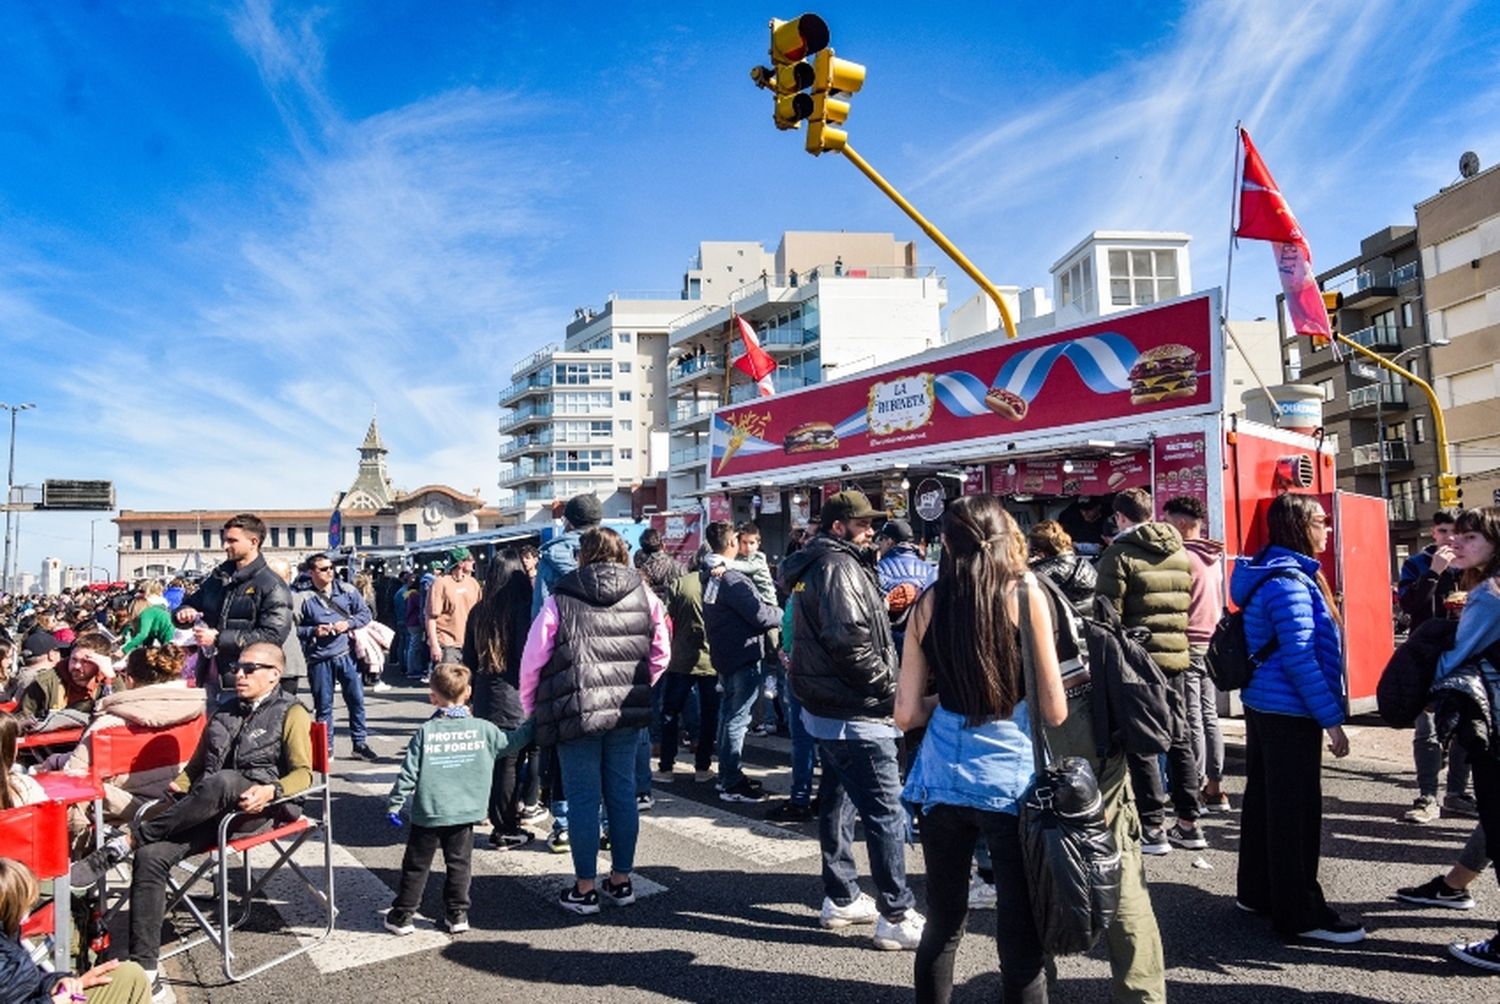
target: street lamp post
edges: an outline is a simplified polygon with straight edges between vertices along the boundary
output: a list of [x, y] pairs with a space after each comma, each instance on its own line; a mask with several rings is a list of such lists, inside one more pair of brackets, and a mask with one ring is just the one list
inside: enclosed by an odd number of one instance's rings
[[90, 520], [90, 540], [89, 563], [88, 580], [91, 585], [94, 582], [93, 577], [95, 550], [95, 527], [98, 522], [106, 521], [105, 518], [94, 518]]
[[13, 515], [9, 508], [12, 500], [15, 472], [15, 456], [17, 417], [21, 411], [30, 410], [37, 406], [33, 403], [11, 404], [0, 402], [0, 408], [10, 411], [10, 433], [6, 499], [4, 556], [0, 568], [0, 585], [8, 589], [12, 575], [11, 562], [13, 531]]

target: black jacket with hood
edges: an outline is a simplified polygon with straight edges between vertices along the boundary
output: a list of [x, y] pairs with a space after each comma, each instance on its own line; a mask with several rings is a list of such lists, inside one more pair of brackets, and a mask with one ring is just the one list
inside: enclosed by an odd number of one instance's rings
[[267, 564], [262, 554], [242, 568], [237, 568], [232, 561], [218, 566], [183, 603], [202, 614], [205, 623], [219, 632], [217, 640], [217, 664], [222, 670], [237, 661], [241, 651], [254, 643], [267, 643], [281, 649], [293, 629], [292, 596], [288, 586]]
[[813, 715], [844, 720], [859, 718], [889, 718], [893, 713], [899, 659], [880, 587], [874, 552], [821, 532], [810, 543], [783, 561], [782, 574], [793, 611], [793, 659], [790, 677], [795, 696]]

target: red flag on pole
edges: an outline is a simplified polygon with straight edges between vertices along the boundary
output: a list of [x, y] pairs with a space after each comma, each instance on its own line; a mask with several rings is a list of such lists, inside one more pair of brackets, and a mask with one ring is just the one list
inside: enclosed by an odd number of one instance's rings
[[1310, 249], [1300, 226], [1245, 129], [1241, 128], [1240, 135], [1244, 149], [1240, 191], [1239, 221], [1234, 233], [1239, 237], [1271, 241], [1294, 330], [1310, 337], [1320, 346], [1332, 341], [1331, 324], [1313, 271]]
[[757, 384], [760, 396], [771, 396], [775, 393], [771, 375], [776, 371], [776, 362], [761, 346], [753, 329], [741, 315], [734, 315], [746, 351], [732, 364]]

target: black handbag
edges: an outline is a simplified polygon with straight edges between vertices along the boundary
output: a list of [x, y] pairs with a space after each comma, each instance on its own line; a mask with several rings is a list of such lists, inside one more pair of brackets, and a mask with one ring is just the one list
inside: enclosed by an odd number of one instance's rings
[[1068, 756], [1052, 762], [1037, 702], [1038, 693], [1028, 591], [1024, 581], [1018, 589], [1018, 622], [1036, 776], [1021, 799], [1019, 818], [1021, 849], [1036, 925], [1044, 952], [1054, 956], [1086, 952], [1096, 944], [1112, 922], [1118, 907], [1122, 858], [1106, 819], [1098, 784], [1088, 759]]

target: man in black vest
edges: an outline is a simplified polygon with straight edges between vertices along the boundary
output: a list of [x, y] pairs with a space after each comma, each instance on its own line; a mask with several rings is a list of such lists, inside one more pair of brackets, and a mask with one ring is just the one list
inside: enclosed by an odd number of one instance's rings
[[134, 851], [130, 900], [130, 956], [155, 980], [165, 903], [167, 875], [178, 862], [217, 843], [219, 821], [230, 811], [259, 812], [276, 799], [300, 793], [312, 785], [311, 720], [306, 709], [278, 687], [285, 660], [280, 644], [256, 643], [244, 648], [234, 666], [235, 695], [223, 701], [213, 712], [198, 747], [182, 773], [168, 788], [170, 808], [107, 840], [104, 846], [73, 866], [71, 880], [73, 889], [89, 889], [115, 864]]

